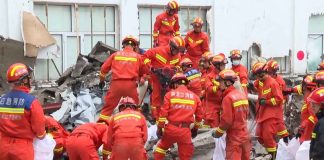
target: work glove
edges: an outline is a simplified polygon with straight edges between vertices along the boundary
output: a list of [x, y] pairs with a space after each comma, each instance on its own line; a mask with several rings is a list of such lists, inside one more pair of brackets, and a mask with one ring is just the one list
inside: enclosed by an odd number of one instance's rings
[[191, 135], [192, 139], [196, 137], [198, 133], [198, 129], [194, 127], [194, 128], [191, 129]]
[[266, 101], [264, 98], [260, 98], [259, 101], [259, 105], [262, 105], [260, 106], [265, 105]]
[[99, 88], [102, 89], [105, 87], [105, 81], [100, 81], [99, 84]]
[[220, 137], [216, 134], [216, 130], [213, 130], [212, 135], [213, 138], [218, 138]]
[[289, 95], [289, 94], [293, 93], [293, 89], [291, 88], [287, 88], [282, 91], [282, 92], [284, 96]]
[[156, 133], [158, 138], [160, 139], [163, 135], [163, 128], [158, 128]]

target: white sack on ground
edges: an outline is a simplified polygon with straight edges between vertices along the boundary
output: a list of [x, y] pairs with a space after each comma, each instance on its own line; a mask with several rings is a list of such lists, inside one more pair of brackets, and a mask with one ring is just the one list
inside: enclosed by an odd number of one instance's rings
[[46, 135], [44, 139], [40, 140], [41, 139], [36, 139], [33, 141], [34, 153], [34, 160], [52, 160], [54, 155], [53, 151], [55, 147], [56, 143], [54, 139], [50, 136]]
[[215, 142], [215, 147], [213, 156], [213, 160], [225, 160], [226, 154], [225, 150], [226, 148], [226, 135], [225, 133], [222, 137], [218, 138], [214, 138]]
[[284, 139], [280, 139], [279, 143], [278, 144], [276, 159], [279, 160], [292, 160], [296, 159], [294, 157], [294, 155], [293, 155], [289, 152], [288, 147], [283, 140]]
[[296, 159], [294, 160], [309, 160], [310, 143], [310, 141], [304, 141], [299, 148], [296, 154]]
[[71, 117], [70, 122], [71, 122], [78, 126], [79, 125], [86, 123], [95, 122], [96, 108], [89, 93], [89, 89], [83, 89], [85, 90], [81, 90], [79, 95], [77, 96], [76, 103], [71, 112]]
[[62, 97], [64, 101], [63, 102], [60, 109], [51, 114], [52, 117], [56, 120], [61, 123], [63, 123], [69, 118], [71, 109], [72, 109], [76, 102], [76, 97], [74, 96], [72, 91], [66, 90], [65, 91], [61, 93], [61, 97]]

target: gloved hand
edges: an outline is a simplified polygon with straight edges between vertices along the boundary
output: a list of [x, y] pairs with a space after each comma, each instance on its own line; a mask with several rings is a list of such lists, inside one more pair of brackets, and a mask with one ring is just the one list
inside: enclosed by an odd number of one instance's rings
[[265, 105], [266, 101], [264, 98], [260, 98], [259, 101], [259, 105]]
[[282, 91], [282, 92], [284, 96], [289, 95], [289, 94], [293, 93], [293, 89], [291, 88], [287, 88]]
[[297, 133], [295, 137], [297, 138], [295, 139], [300, 138], [304, 131], [304, 128], [303, 127], [299, 127]]
[[160, 139], [163, 135], [163, 128], [158, 128], [157, 130], [157, 134], [156, 132], [158, 138]]
[[198, 129], [194, 127], [194, 128], [191, 129], [191, 135], [192, 139], [196, 137], [198, 133]]
[[103, 89], [105, 86], [105, 81], [100, 81], [99, 86], [100, 89]]
[[283, 136], [283, 141], [287, 144], [288, 144], [289, 138], [288, 136], [284, 137]]
[[212, 135], [213, 138], [218, 138], [220, 137], [216, 134], [216, 130], [213, 130]]

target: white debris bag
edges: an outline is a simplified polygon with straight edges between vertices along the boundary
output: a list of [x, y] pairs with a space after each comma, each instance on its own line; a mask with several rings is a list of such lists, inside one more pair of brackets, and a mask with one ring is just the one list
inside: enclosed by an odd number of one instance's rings
[[291, 154], [288, 149], [288, 145], [286, 145], [284, 141], [282, 140], [284, 139], [280, 139], [279, 143], [278, 144], [276, 159], [279, 160], [295, 160], [294, 155]]
[[34, 160], [52, 160], [54, 155], [53, 151], [56, 145], [56, 143], [52, 136], [46, 135], [43, 140], [38, 139], [34, 139], [33, 143], [34, 151]]
[[296, 153], [298, 150], [300, 146], [300, 143], [298, 139], [294, 138], [290, 140], [288, 145], [287, 149], [290, 154], [294, 156], [294, 160], [295, 159]]
[[309, 160], [310, 143], [310, 142], [311, 141], [304, 141], [299, 148], [296, 154], [296, 160]]
[[214, 138], [215, 142], [215, 147], [213, 156], [213, 160], [225, 160], [226, 154], [225, 150], [226, 148], [226, 135], [225, 133], [222, 137], [218, 138]]

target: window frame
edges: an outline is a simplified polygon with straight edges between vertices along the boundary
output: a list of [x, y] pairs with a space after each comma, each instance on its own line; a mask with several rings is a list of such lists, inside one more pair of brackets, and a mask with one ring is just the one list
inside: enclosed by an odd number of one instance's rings
[[[311, 32], [307, 34], [307, 41], [306, 45], [308, 45], [308, 39], [310, 35], [317, 36], [322, 36], [322, 53], [320, 57], [322, 62], [324, 59], [323, 60], [324, 56], [324, 31], [323, 33], [319, 32]], [[307, 46], [306, 48], [306, 56], [307, 60], [306, 71], [307, 74], [313, 74], [317, 72], [317, 70], [313, 71], [309, 71], [307, 64], [308, 66], [308, 55]]]

